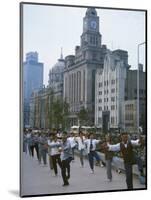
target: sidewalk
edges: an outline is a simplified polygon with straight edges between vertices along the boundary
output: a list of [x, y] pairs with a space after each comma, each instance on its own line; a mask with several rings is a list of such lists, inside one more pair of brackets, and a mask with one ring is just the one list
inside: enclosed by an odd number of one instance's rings
[[[125, 174], [119, 174], [114, 171], [115, 170], [112, 171], [113, 177], [112, 183], [107, 181], [106, 173], [106, 169], [105, 167], [103, 168], [95, 166], [94, 173], [95, 174], [90, 174], [90, 170], [88, 161], [86, 159], [84, 160], [85, 164], [84, 168], [80, 168], [80, 162], [79, 157], [75, 157], [75, 161], [71, 163], [71, 177], [69, 181], [70, 185], [66, 187], [62, 187], [63, 182], [62, 181], [61, 172], [58, 166], [59, 175], [56, 177], [54, 176], [54, 172], [52, 169], [50, 172], [49, 166], [45, 167], [42, 167], [44, 166], [38, 164], [38, 162], [36, 158], [31, 158], [27, 155], [23, 154], [23, 167], [22, 171], [23, 171], [22, 175], [23, 179], [22, 184], [22, 195], [27, 195], [48, 194], [71, 193], [75, 192], [102, 191], [115, 190], [119, 190], [126, 189]], [[134, 188], [144, 188], [145, 186], [140, 184], [138, 179], [135, 175], [133, 180]]]

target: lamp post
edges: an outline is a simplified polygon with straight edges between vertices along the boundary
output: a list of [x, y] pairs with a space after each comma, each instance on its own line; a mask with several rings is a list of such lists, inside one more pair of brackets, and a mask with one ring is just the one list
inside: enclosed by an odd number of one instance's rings
[[139, 69], [140, 71], [139, 66], [139, 52], [140, 46], [144, 45], [146, 42], [141, 42], [143, 43], [139, 43], [137, 47], [137, 62], [138, 66], [137, 75], [137, 131], [139, 134]]

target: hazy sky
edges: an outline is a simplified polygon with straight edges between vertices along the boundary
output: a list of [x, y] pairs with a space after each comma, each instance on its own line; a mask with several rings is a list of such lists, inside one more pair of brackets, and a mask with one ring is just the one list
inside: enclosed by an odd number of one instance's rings
[[[57, 61], [60, 56], [61, 50], [61, 46], [63, 49], [63, 55], [64, 57], [70, 54], [74, 54], [75, 48], [76, 45], [80, 45], [80, 37], [82, 33], [83, 29], [83, 17], [85, 16], [86, 8], [70, 7], [47, 6], [39, 5], [24, 5], [23, 26], [23, 45], [24, 57], [27, 52], [32, 51], [37, 51], [39, 54], [39, 61], [44, 63], [44, 84], [48, 85], [48, 75], [49, 71]], [[130, 11], [102, 9], [96, 9], [97, 13], [100, 18], [100, 32], [102, 35], [102, 44], [106, 44], [109, 49], [114, 50], [118, 48], [128, 51], [129, 59], [129, 63], [133, 69], [137, 67], [137, 45], [140, 43], [145, 41], [145, 13], [138, 11]], [[140, 47], [140, 62], [144, 64], [144, 52], [145, 50], [144, 45]]]

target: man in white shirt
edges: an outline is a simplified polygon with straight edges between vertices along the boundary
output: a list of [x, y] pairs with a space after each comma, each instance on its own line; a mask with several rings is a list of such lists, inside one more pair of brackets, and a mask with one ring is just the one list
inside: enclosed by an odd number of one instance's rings
[[88, 155], [89, 163], [91, 169], [91, 173], [94, 173], [94, 156], [95, 158], [99, 164], [100, 162], [100, 158], [97, 153], [96, 150], [96, 145], [100, 143], [102, 141], [94, 139], [94, 134], [92, 133], [89, 134], [89, 139], [85, 140], [84, 143], [85, 143]]
[[85, 138], [81, 130], [79, 133], [79, 136], [75, 138], [75, 142], [76, 141], [78, 145], [78, 149], [80, 154], [80, 158], [81, 166], [84, 167], [84, 163], [83, 159], [84, 157], [85, 143], [84, 144]]
[[74, 133], [70, 133], [70, 135], [67, 140], [69, 141], [72, 149], [73, 159], [74, 161], [74, 151], [77, 145], [77, 142], [76, 144]]
[[53, 135], [53, 137], [51, 141], [49, 139], [48, 141], [48, 145], [50, 148], [50, 154], [52, 161], [53, 167], [55, 174], [56, 177], [58, 175], [57, 162], [61, 170], [61, 164], [60, 153], [59, 148], [61, 145], [59, 141], [57, 140], [57, 136], [55, 135]]

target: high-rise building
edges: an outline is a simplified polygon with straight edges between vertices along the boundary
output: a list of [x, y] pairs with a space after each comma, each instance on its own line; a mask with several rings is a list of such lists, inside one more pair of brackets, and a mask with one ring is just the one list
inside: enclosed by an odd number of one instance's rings
[[97, 68], [103, 68], [104, 57], [106, 53], [107, 49], [105, 45], [102, 45], [101, 39], [102, 37], [99, 31], [99, 16], [97, 16], [96, 8], [88, 8], [85, 15], [83, 19], [83, 32], [81, 36], [81, 45], [75, 47], [75, 55], [68, 55], [65, 59], [64, 82], [64, 99], [69, 103], [70, 109], [70, 125], [74, 125], [78, 124], [78, 119], [77, 115], [79, 111], [83, 108], [87, 110], [90, 114], [90, 118], [89, 125], [94, 124], [95, 90], [95, 73]]
[[30, 99], [31, 95], [34, 90], [37, 90], [43, 87], [43, 63], [39, 62], [38, 61], [38, 53], [36, 52], [30, 52], [26, 54], [26, 60], [23, 64], [23, 90], [24, 108], [24, 126], [25, 126], [29, 125], [29, 121], [30, 105], [29, 107]]

